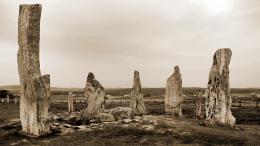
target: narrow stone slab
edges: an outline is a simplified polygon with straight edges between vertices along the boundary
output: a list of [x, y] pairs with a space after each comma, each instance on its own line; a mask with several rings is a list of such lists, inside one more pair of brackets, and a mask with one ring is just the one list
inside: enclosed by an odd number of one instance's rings
[[231, 50], [227, 48], [223, 48], [225, 49], [221, 49], [217, 50], [213, 58], [213, 64], [211, 70], [209, 74], [209, 78], [208, 85], [205, 96], [206, 104], [206, 119], [211, 123], [222, 124], [226, 124], [232, 127], [234, 127], [236, 122], [236, 120], [232, 114], [231, 110], [230, 110], [232, 103], [232, 101], [230, 93], [229, 72], [229, 66], [232, 54]]
[[131, 91], [131, 99], [130, 108], [132, 108], [135, 114], [146, 114], [146, 109], [144, 104], [143, 93], [141, 85], [140, 76], [139, 78], [139, 73], [138, 71], [134, 71], [133, 87]]
[[21, 94], [20, 103], [20, 118], [22, 127], [22, 131], [29, 136], [38, 136], [48, 134], [50, 131], [49, 119], [50, 101], [50, 75], [41, 76], [40, 68], [39, 51], [40, 29], [40, 22], [42, 6], [38, 4], [34, 5], [20, 5], [19, 15], [18, 34], [18, 38], [19, 48], [17, 58], [19, 75], [20, 77], [20, 96]]
[[73, 112], [74, 110], [73, 100], [73, 96], [74, 96], [72, 92], [69, 92], [68, 97], [68, 112]]
[[203, 102], [204, 100], [203, 95], [203, 93], [202, 89], [198, 89], [200, 90], [197, 90], [195, 99], [196, 103], [195, 113], [196, 117], [196, 118], [200, 119], [203, 118], [202, 111], [201, 112]]
[[165, 108], [166, 114], [172, 114], [176, 116], [182, 117], [182, 105], [183, 101], [182, 84], [182, 80], [179, 67], [175, 65], [174, 72], [167, 80], [166, 88], [165, 103]]

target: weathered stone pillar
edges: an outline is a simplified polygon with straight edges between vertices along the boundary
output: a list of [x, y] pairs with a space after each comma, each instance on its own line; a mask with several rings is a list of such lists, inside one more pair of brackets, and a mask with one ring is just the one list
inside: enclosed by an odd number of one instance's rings
[[217, 50], [214, 56], [213, 61], [213, 65], [209, 74], [209, 78], [208, 85], [205, 96], [206, 112], [206, 119], [212, 124], [223, 124], [228, 125], [232, 127], [235, 126], [236, 120], [233, 116], [230, 109], [232, 104], [232, 102], [230, 93], [229, 72], [229, 66], [232, 54], [231, 50], [227, 48], [223, 49], [221, 49]]
[[86, 108], [87, 113], [95, 113], [102, 112], [105, 108], [105, 92], [103, 87], [95, 78], [94, 74], [90, 72], [88, 75], [86, 85], [84, 90], [85, 96], [87, 99], [87, 110]]
[[17, 98], [16, 96], [14, 99], [14, 103], [18, 103]]
[[140, 115], [146, 114], [146, 109], [144, 104], [143, 93], [141, 85], [140, 76], [139, 78], [139, 73], [138, 71], [134, 71], [133, 88], [132, 87], [130, 98], [131, 96], [130, 108], [132, 108], [135, 114]]
[[20, 5], [19, 15], [18, 34], [18, 38], [19, 48], [17, 58], [18, 64], [18, 68], [20, 79], [20, 96], [21, 94], [20, 103], [20, 118], [22, 127], [22, 131], [29, 136], [39, 136], [47, 134], [50, 132], [49, 119], [50, 88], [50, 76], [48, 75], [41, 76], [40, 68], [39, 55], [40, 28], [41, 9], [41, 5], [37, 4], [29, 5], [31, 4], [25, 5]]
[[7, 103], [10, 103], [10, 99], [9, 95], [7, 95], [6, 100]]
[[203, 96], [203, 92], [202, 89], [199, 89], [196, 94], [196, 100], [195, 98], [196, 102], [196, 109], [195, 110], [196, 118], [201, 119], [202, 117], [201, 111], [203, 100], [204, 102], [203, 98], [204, 100]]
[[174, 72], [167, 80], [166, 89], [165, 102], [165, 106], [166, 114], [172, 114], [176, 116], [182, 117], [182, 105], [183, 101], [182, 84], [182, 80], [180, 71], [178, 66], [175, 66], [174, 71]]
[[68, 112], [73, 112], [74, 111], [73, 98], [73, 93], [71, 92], [69, 92], [68, 99]]

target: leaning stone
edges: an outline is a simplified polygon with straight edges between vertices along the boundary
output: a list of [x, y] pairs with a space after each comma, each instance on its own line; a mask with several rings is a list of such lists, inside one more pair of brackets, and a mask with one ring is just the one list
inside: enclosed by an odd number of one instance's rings
[[229, 66], [232, 54], [231, 50], [226, 48], [225, 49], [221, 49], [216, 52], [213, 58], [213, 63], [209, 76], [208, 86], [206, 92], [206, 99], [205, 97], [206, 103], [206, 120], [210, 121], [209, 122], [209, 123], [218, 124], [227, 124], [232, 127], [234, 127], [236, 123], [236, 120], [232, 114], [231, 109], [230, 109], [232, 105], [232, 101], [230, 93], [229, 72]]

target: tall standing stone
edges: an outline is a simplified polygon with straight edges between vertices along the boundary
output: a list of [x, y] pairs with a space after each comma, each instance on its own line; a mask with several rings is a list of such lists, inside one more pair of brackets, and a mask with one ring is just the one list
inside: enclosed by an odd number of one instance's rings
[[105, 108], [105, 92], [103, 87], [95, 78], [94, 74], [90, 72], [88, 75], [86, 85], [84, 91], [85, 95], [87, 99], [87, 110], [86, 108], [87, 113], [95, 113], [102, 112]]
[[230, 110], [232, 103], [230, 92], [229, 73], [229, 66], [232, 54], [231, 50], [227, 48], [223, 48], [225, 49], [221, 49], [217, 50], [214, 56], [213, 61], [213, 65], [209, 74], [209, 78], [208, 85], [205, 95], [206, 113], [206, 120], [213, 124], [223, 124], [228, 125], [232, 127], [235, 126], [236, 120], [232, 114], [231, 110]]
[[41, 5], [37, 4], [29, 5], [20, 5], [19, 15], [18, 30], [18, 38], [19, 48], [17, 56], [18, 68], [20, 79], [20, 96], [21, 94], [20, 103], [20, 118], [22, 127], [22, 131], [26, 134], [30, 136], [39, 136], [44, 135], [50, 132], [49, 120], [50, 88], [50, 76], [48, 75], [41, 76], [40, 68], [39, 53], [40, 29]]
[[14, 103], [17, 103], [18, 101], [17, 97], [14, 98]]
[[140, 76], [139, 78], [139, 73], [138, 71], [134, 71], [133, 87], [131, 91], [131, 95], [130, 95], [131, 97], [130, 108], [132, 108], [135, 114], [140, 115], [146, 114], [146, 109], [144, 104], [143, 93], [141, 85]]
[[182, 105], [183, 101], [182, 84], [182, 79], [179, 67], [175, 65], [174, 72], [167, 80], [166, 88], [165, 103], [165, 108], [166, 114], [172, 114], [176, 116], [182, 117]]
[[71, 92], [69, 92], [68, 99], [68, 112], [73, 112], [74, 111], [73, 98], [73, 93]]
[[199, 89], [196, 94], [196, 100], [195, 98], [196, 102], [196, 109], [195, 110], [196, 118], [201, 119], [202, 117], [202, 113], [201, 112], [202, 108], [202, 104], [204, 100], [203, 99], [203, 93], [202, 89]]
[[8, 94], [7, 96], [6, 100], [7, 98], [7, 103], [10, 103], [10, 98]]

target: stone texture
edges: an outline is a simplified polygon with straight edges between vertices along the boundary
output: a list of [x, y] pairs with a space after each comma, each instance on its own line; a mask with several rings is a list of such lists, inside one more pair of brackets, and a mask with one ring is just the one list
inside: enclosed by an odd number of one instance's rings
[[39, 53], [40, 27], [41, 9], [41, 5], [36, 4], [34, 5], [20, 5], [19, 15], [18, 34], [18, 38], [19, 48], [17, 58], [19, 75], [20, 77], [20, 96], [21, 94], [20, 103], [20, 118], [22, 126], [22, 131], [29, 136], [37, 136], [44, 135], [50, 132], [49, 119], [50, 88], [50, 76], [48, 75], [41, 76], [40, 68]]
[[132, 108], [126, 107], [118, 107], [116, 108], [110, 109], [108, 110], [109, 114], [113, 115], [114, 116], [116, 120], [123, 119], [128, 119], [134, 117], [134, 113]]
[[195, 101], [196, 101], [196, 105], [195, 112], [196, 118], [200, 119], [204, 117], [203, 116], [201, 112], [202, 104], [204, 100], [203, 101], [204, 97], [203, 99], [203, 93], [202, 89], [199, 89], [196, 94]]
[[10, 98], [8, 94], [6, 99], [7, 103], [10, 103]]
[[90, 72], [88, 75], [86, 85], [84, 90], [85, 96], [87, 99], [87, 106], [86, 113], [94, 113], [103, 112], [105, 108], [105, 92], [103, 87], [95, 78], [94, 74]]
[[223, 49], [221, 49], [217, 50], [214, 56], [213, 61], [213, 65], [209, 74], [209, 78], [208, 85], [205, 95], [206, 105], [206, 120], [213, 124], [221, 124], [228, 125], [232, 127], [234, 127], [236, 122], [236, 120], [232, 114], [230, 109], [232, 104], [232, 101], [230, 93], [229, 72], [229, 66], [232, 54], [231, 50], [227, 48]]
[[131, 91], [131, 95], [130, 95], [131, 97], [130, 108], [132, 108], [134, 112], [134, 113], [138, 115], [138, 114], [143, 115], [141, 114], [146, 114], [146, 109], [144, 104], [143, 93], [141, 85], [140, 76], [139, 78], [139, 73], [138, 71], [134, 71], [133, 87]]
[[100, 122], [111, 122], [115, 121], [115, 119], [113, 115], [105, 113], [98, 113], [98, 115]]
[[73, 98], [73, 93], [71, 92], [69, 92], [68, 99], [68, 112], [73, 112], [74, 111]]
[[167, 114], [172, 114], [176, 116], [182, 117], [182, 105], [183, 101], [182, 84], [182, 80], [179, 68], [180, 67], [176, 66], [175, 65], [174, 72], [167, 80], [166, 88], [165, 103], [165, 109]]

